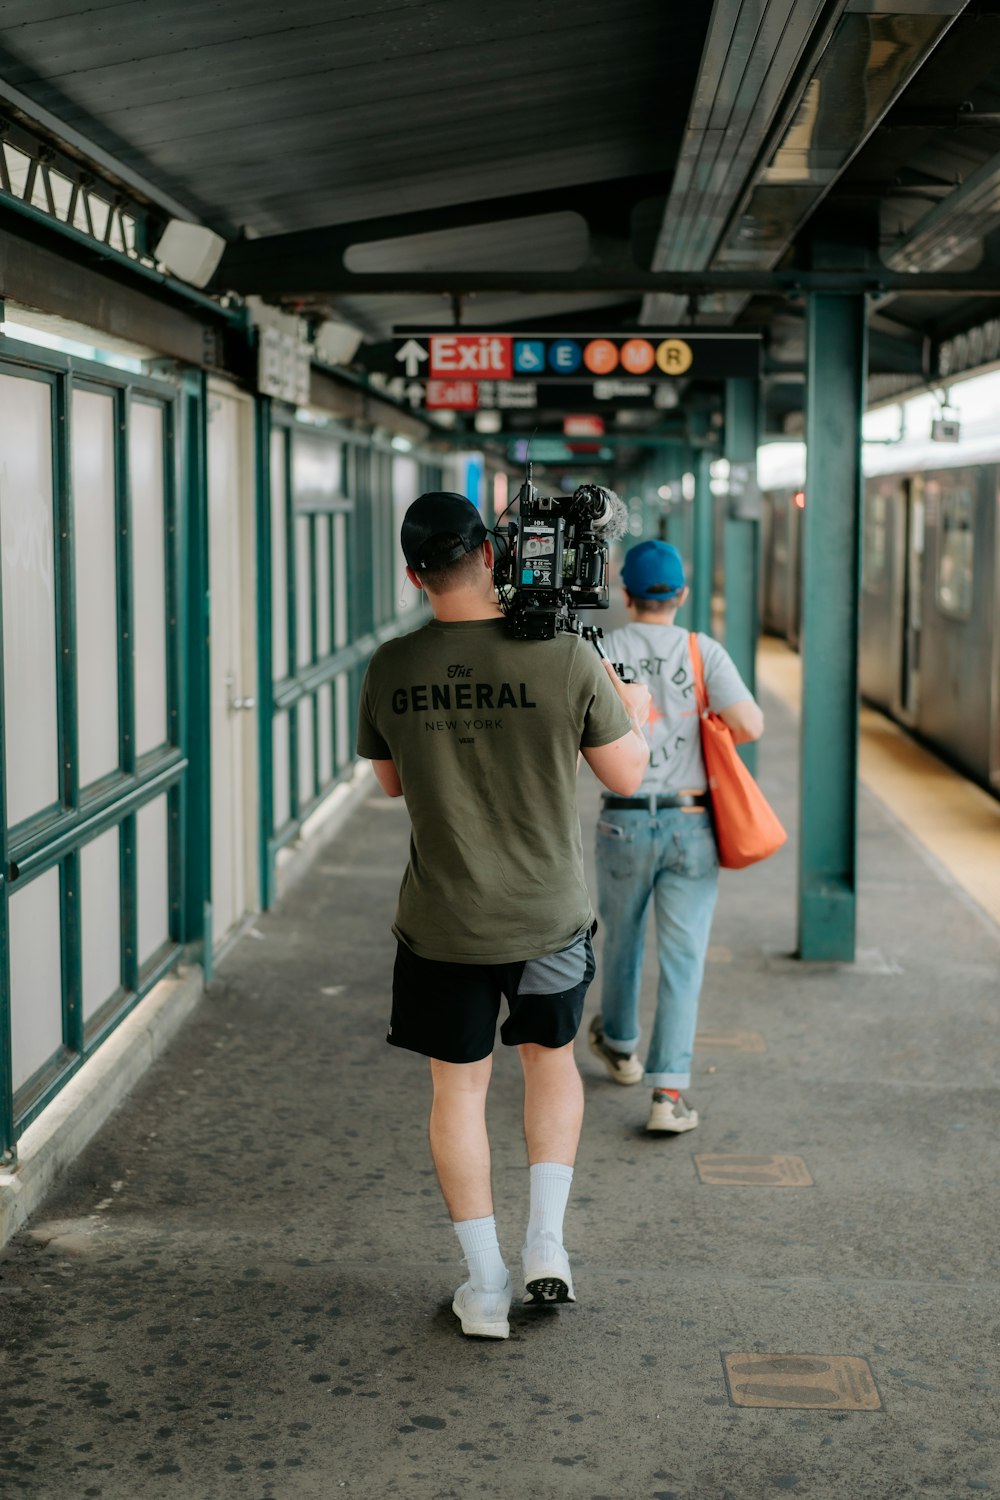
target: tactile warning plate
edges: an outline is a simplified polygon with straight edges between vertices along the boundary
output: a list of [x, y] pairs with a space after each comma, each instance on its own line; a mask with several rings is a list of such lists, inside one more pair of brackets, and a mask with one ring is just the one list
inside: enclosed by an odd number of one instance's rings
[[698, 1031], [695, 1040], [695, 1051], [737, 1051], [747, 1053], [764, 1054], [767, 1050], [763, 1035], [754, 1031], [733, 1030], [735, 1031]]
[[881, 1401], [868, 1361], [856, 1356], [828, 1355], [723, 1353], [723, 1362], [731, 1402], [736, 1406], [782, 1408], [814, 1408], [843, 1411], [876, 1411], [881, 1409]]
[[804, 1187], [813, 1185], [813, 1180], [803, 1158], [797, 1155], [781, 1154], [761, 1155], [726, 1153], [696, 1153], [694, 1157], [695, 1164], [701, 1183], [708, 1185], [736, 1185], [760, 1187]]

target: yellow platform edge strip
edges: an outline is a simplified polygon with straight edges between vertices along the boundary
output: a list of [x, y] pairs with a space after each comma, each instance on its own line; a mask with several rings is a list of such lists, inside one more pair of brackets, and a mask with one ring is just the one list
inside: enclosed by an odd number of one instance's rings
[[[914, 741], [890, 719], [872, 709], [862, 708], [860, 716], [859, 779], [936, 859], [989, 916], [1000, 926], [1000, 802], [973, 784]], [[797, 717], [801, 708], [801, 659], [783, 641], [763, 637], [757, 656], [758, 682]]]

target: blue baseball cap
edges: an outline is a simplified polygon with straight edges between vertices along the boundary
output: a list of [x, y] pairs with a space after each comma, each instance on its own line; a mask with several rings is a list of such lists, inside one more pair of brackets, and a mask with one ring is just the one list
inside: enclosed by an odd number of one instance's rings
[[621, 580], [624, 587], [633, 598], [667, 599], [680, 593], [684, 589], [686, 581], [683, 560], [677, 548], [671, 544], [660, 540], [647, 540], [631, 548], [626, 555], [621, 571]]

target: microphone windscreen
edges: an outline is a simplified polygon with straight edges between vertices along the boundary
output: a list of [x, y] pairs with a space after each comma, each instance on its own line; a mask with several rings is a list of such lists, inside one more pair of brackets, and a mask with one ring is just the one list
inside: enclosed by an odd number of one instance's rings
[[629, 529], [629, 515], [627, 507], [617, 494], [612, 491], [605, 491], [609, 502], [610, 514], [607, 522], [602, 525], [601, 529], [604, 536], [608, 542], [615, 541], [626, 535]]

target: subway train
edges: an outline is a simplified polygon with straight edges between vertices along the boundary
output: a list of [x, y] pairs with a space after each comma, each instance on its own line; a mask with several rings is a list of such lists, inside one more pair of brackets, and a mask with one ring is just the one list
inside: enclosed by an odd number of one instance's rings
[[[893, 460], [904, 456], [883, 449], [874, 465], [888, 472], [867, 473], [864, 488], [858, 682], [863, 700], [898, 721], [926, 745], [993, 794], [1000, 797], [1000, 441], [992, 449], [980, 442], [973, 462], [944, 466], [940, 449], [911, 454], [895, 473]], [[801, 545], [806, 497], [801, 483], [769, 485], [763, 481], [762, 628], [798, 647], [801, 615]]]

